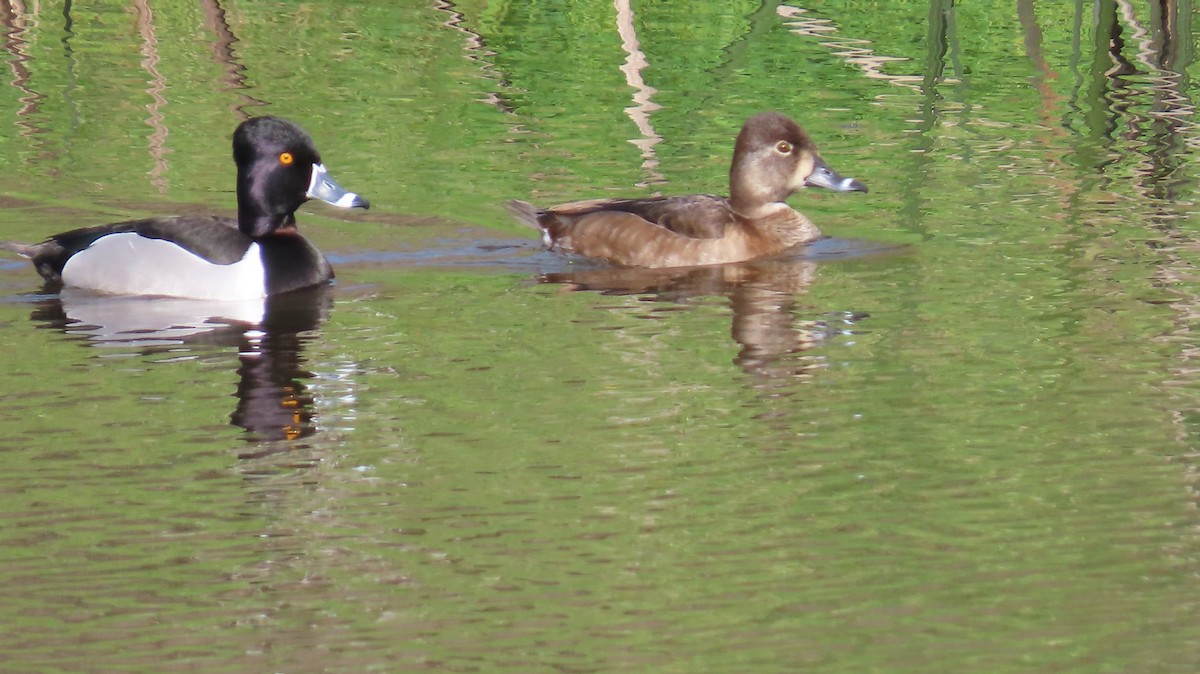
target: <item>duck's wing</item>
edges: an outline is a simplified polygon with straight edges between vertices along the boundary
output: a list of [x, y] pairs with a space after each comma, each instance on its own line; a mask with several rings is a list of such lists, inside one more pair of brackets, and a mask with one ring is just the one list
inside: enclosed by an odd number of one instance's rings
[[[543, 210], [527, 202], [513, 201], [508, 203], [509, 210], [518, 220], [541, 231], [543, 242], [548, 249], [572, 253], [625, 266], [660, 268], [715, 264], [744, 258], [745, 237], [722, 244], [728, 237], [718, 237], [717, 233], [727, 230], [732, 217], [727, 217], [721, 202], [707, 199], [690, 199], [672, 204], [672, 197], [635, 200], [607, 200], [572, 203]], [[696, 233], [712, 235], [707, 237], [691, 236]]]
[[236, 263], [244, 257], [253, 240], [238, 229], [236, 221], [228, 218], [207, 216], [174, 216], [135, 221], [123, 224], [131, 226], [131, 230], [145, 237], [169, 241], [213, 264], [224, 265]]
[[701, 239], [717, 239], [724, 236], [725, 228], [734, 222], [734, 216], [726, 198], [713, 195], [689, 195], [685, 196], [651, 197], [634, 199], [603, 199], [568, 203], [548, 209], [549, 213], [559, 216], [581, 216], [609, 212], [629, 213], [667, 230], [686, 237]]

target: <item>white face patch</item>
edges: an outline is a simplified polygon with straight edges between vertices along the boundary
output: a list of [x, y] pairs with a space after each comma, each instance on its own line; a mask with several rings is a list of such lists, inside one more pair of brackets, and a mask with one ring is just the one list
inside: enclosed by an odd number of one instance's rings
[[804, 189], [808, 186], [806, 182], [813, 172], [815, 168], [815, 164], [811, 156], [806, 152], [797, 164], [796, 168], [792, 176], [791, 188], [794, 192]]
[[153, 295], [212, 300], [234, 300], [260, 298], [266, 295], [265, 278], [259, 244], [251, 244], [242, 260], [229, 265], [218, 265], [207, 261], [166, 240], [146, 238], [134, 233], [118, 233], [102, 237], [88, 248], [72, 256], [62, 271], [63, 285], [122, 295]]

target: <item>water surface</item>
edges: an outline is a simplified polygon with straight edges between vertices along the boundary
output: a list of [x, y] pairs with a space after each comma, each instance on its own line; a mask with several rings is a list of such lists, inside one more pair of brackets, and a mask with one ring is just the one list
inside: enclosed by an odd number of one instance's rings
[[[306, 126], [338, 181], [373, 201], [366, 214], [306, 205], [300, 226], [336, 265], [334, 288], [270, 305], [229, 306], [46, 292], [24, 260], [0, 259], [0, 510], [0, 654], [11, 671], [232, 672], [504, 671], [525, 672], [1181, 672], [1200, 668], [1195, 490], [1197, 242], [1193, 3], [950, 3], [548, 2], [232, 3], [208, 0], [187, 8], [128, 3], [12, 5], [1, 11], [8, 76], [0, 87], [0, 240], [33, 240], [67, 228], [158, 214], [233, 211], [229, 133], [244, 117], [279, 113]], [[506, 198], [553, 202], [601, 196], [724, 191], [731, 141], [747, 115], [778, 108], [803, 122], [832, 166], [871, 185], [871, 194], [802, 194], [791, 198], [834, 239], [784, 259], [679, 272], [618, 271], [548, 253], [502, 210]]]

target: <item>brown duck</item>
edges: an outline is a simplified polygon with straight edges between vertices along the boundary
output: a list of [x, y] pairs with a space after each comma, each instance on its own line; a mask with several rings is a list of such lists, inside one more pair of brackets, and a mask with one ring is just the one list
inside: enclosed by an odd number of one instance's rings
[[547, 248], [608, 261], [621, 266], [661, 268], [731, 263], [775, 255], [791, 247], [815, 241], [822, 233], [808, 218], [784, 203], [792, 193], [812, 185], [840, 191], [868, 191], [862, 182], [840, 176], [822, 160], [809, 136], [792, 120], [777, 112], [762, 112], [747, 120], [737, 137], [730, 173], [730, 196], [700, 195], [630, 199], [601, 199], [573, 202], [542, 209], [521, 200], [508, 201], [508, 209], [518, 220], [540, 230]]

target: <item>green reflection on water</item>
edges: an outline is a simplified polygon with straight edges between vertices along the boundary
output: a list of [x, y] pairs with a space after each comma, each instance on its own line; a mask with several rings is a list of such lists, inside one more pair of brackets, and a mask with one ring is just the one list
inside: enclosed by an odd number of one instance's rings
[[[0, 238], [29, 240], [73, 226], [181, 209], [229, 211], [233, 205], [228, 133], [245, 114], [285, 114], [309, 128], [338, 179], [377, 205], [368, 215], [305, 208], [304, 231], [335, 258], [340, 280], [329, 317], [301, 333], [282, 374], [311, 423], [295, 441], [262, 441], [232, 425], [248, 346], [214, 341], [159, 349], [101, 346], [32, 315], [33, 272], [18, 263], [0, 266], [3, 412], [0, 557], [13, 582], [2, 593], [0, 652], [14, 670], [403, 671], [437, 667], [454, 671], [1186, 671], [1196, 668], [1193, 319], [1195, 314], [1190, 2], [1175, 7], [1173, 41], [1163, 40], [1161, 9], [1119, 15], [1116, 4], [874, 3], [632, 3], [629, 23], [605, 3], [205, 3], [184, 7], [106, 2], [31, 10], [9, 25], [11, 82], [0, 91], [0, 164], [7, 178]], [[786, 266], [784, 272], [702, 279], [637, 294], [578, 292], [533, 282], [538, 272], [575, 273], [505, 218], [502, 200], [724, 190], [731, 140], [745, 115], [769, 106], [799, 117], [834, 166], [871, 184], [870, 196], [798, 195], [793, 200], [833, 235], [906, 245], [896, 253]], [[659, 108], [636, 120], [629, 28], [647, 64], [637, 74]]]

